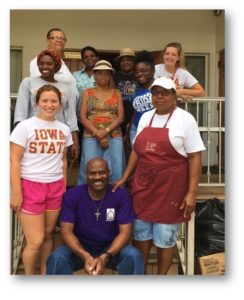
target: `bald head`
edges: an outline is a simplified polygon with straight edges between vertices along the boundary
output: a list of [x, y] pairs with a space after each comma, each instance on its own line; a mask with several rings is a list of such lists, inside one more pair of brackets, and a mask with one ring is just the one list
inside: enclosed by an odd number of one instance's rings
[[94, 158], [88, 161], [87, 165], [86, 166], [86, 173], [88, 173], [90, 169], [94, 169], [92, 168], [97, 167], [99, 166], [99, 167], [107, 170], [107, 171], [109, 170], [107, 161], [100, 157], [95, 157], [97, 158]]
[[98, 194], [103, 194], [106, 190], [109, 183], [109, 170], [107, 162], [103, 159], [99, 157], [95, 158], [94, 158], [89, 161], [88, 162], [86, 166], [86, 177], [89, 188], [90, 193], [96, 198], [100, 199]]

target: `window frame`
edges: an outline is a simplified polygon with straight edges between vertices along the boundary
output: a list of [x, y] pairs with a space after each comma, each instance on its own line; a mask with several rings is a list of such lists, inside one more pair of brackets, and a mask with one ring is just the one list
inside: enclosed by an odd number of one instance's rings
[[204, 58], [204, 74], [205, 74], [204, 78], [204, 82], [205, 82], [204, 86], [203, 86], [205, 90], [207, 95], [209, 94], [209, 65], [210, 57], [209, 53], [201, 53], [188, 52], [184, 53], [184, 63], [187, 69], [188, 70], [190, 71], [192, 75], [198, 79], [197, 76], [194, 75], [194, 72], [191, 72], [188, 64], [187, 63], [187, 57], [200, 57], [201, 59]]
[[[13, 95], [17, 95], [19, 86], [22, 80], [23, 68], [23, 47], [19, 46], [10, 46], [10, 86], [10, 94]], [[17, 64], [14, 64], [17, 71], [14, 71], [13, 73], [11, 66], [13, 62], [13, 60], [12, 51], [16, 51], [20, 52], [19, 61], [21, 63]], [[17, 74], [18, 77], [13, 77]], [[13, 87], [15, 87], [14, 91], [13, 88]], [[16, 81], [16, 83], [13, 82]]]

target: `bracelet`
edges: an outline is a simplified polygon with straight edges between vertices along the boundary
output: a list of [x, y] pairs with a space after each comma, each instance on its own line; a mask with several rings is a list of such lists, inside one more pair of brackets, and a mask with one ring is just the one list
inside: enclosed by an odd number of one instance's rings
[[105, 129], [109, 134], [110, 132], [110, 131], [108, 127], [106, 127]]

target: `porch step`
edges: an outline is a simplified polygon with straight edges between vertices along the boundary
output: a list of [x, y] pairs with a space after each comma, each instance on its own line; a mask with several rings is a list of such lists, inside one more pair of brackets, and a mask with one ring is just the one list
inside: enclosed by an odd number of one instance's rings
[[221, 200], [224, 200], [225, 198], [225, 187], [223, 186], [199, 186], [198, 189], [196, 199], [197, 197], [197, 201], [203, 201], [215, 198], [217, 198]]

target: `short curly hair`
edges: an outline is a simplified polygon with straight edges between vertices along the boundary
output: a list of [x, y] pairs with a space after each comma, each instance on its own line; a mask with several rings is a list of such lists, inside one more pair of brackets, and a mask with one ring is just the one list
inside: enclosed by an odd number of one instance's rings
[[55, 73], [59, 71], [61, 67], [62, 62], [60, 56], [54, 52], [54, 51], [50, 49], [45, 49], [47, 50], [44, 50], [40, 53], [39, 54], [37, 57], [37, 64], [39, 65], [40, 60], [43, 56], [47, 55], [51, 57], [53, 59], [55, 66]]

